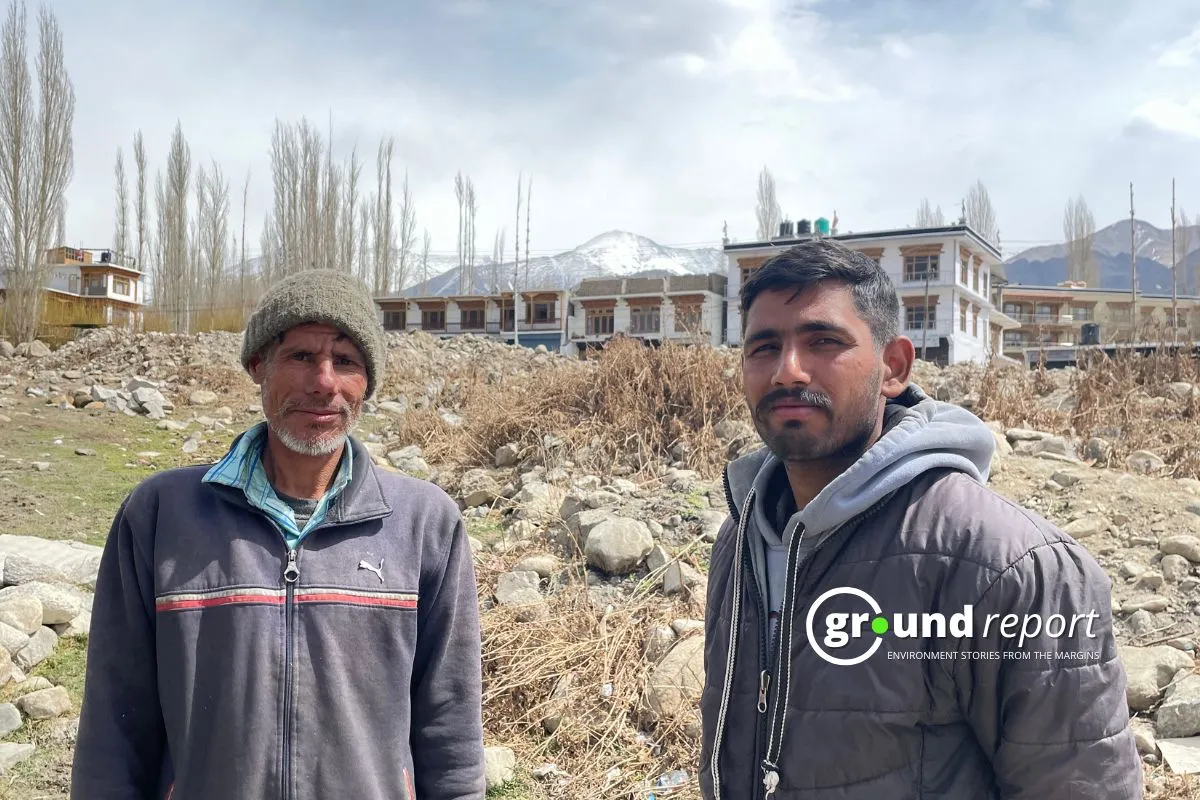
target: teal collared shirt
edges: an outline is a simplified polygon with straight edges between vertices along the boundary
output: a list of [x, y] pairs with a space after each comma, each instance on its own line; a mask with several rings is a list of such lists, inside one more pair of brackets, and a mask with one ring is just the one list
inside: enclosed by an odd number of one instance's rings
[[313, 514], [303, 529], [299, 528], [292, 508], [280, 498], [267, 476], [261, 457], [267, 441], [267, 422], [261, 422], [246, 431], [224, 457], [205, 474], [202, 482], [221, 484], [242, 490], [250, 504], [266, 513], [277, 526], [290, 549], [294, 549], [308, 533], [323, 522], [333, 501], [351, 482], [353, 466], [353, 449], [347, 440], [337, 473]]

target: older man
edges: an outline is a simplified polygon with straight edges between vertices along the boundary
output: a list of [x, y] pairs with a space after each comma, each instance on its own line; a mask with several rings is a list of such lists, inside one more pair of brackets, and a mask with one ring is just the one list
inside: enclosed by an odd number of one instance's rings
[[349, 432], [384, 373], [387, 350], [373, 301], [363, 285], [344, 273], [312, 270], [290, 277], [269, 290], [248, 322], [241, 361], [260, 388], [266, 420], [240, 435], [218, 464], [157, 473], [135, 488], [116, 514], [102, 560], [93, 613], [86, 684], [74, 765], [72, 795], [76, 800], [241, 798], [457, 800], [484, 797], [478, 609], [468, 540], [456, 504], [433, 484], [381, 471]]

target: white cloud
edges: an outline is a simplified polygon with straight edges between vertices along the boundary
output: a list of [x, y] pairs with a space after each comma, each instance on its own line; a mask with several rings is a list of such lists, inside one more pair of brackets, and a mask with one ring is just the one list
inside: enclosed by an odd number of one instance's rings
[[1200, 25], [1194, 31], [1174, 42], [1164, 50], [1157, 63], [1161, 66], [1170, 67], [1189, 67], [1195, 65], [1195, 58], [1200, 49]]
[[[418, 227], [430, 227], [435, 251], [452, 251], [458, 223], [451, 181], [458, 169], [472, 176], [480, 195], [480, 251], [500, 225], [512, 232], [517, 173], [533, 174], [532, 242], [535, 252], [570, 247], [608, 228], [627, 228], [668, 243], [716, 242], [724, 219], [737, 239], [752, 235], [755, 176], [765, 163], [775, 172], [784, 209], [795, 218], [839, 214], [843, 230], [905, 226], [924, 195], [950, 215], [976, 177], [988, 183], [1006, 242], [1058, 238], [1064, 199], [1083, 191], [1101, 224], [1122, 216], [1122, 185], [1180, 178], [1181, 196], [1200, 179], [1181, 134], [1195, 137], [1200, 109], [1161, 87], [1194, 85], [1179, 42], [1164, 50], [1157, 31], [1193, 28], [1189, 0], [1166, 0], [1136, 12], [1081, 0], [1087, 13], [1058, 17], [1062, 2], [1045, 8], [1055, 25], [1034, 24], [1022, 10], [996, 4], [986, 22], [946, 18], [914, 0], [899, 0], [864, 11], [858, 2], [790, 3], [783, 0], [609, 0], [601, 5], [535, 0], [500, 15], [478, 0], [406, 5], [402, 14], [387, 4], [362, 0], [353, 14], [337, 13], [306, 0], [279, 12], [228, 2], [152, 7], [116, 0], [99, 7], [79, 0], [56, 0], [77, 92], [76, 176], [69, 193], [70, 243], [94, 245], [112, 234], [112, 157], [142, 128], [153, 170], [163, 163], [175, 119], [181, 120], [197, 162], [216, 158], [237, 187], [251, 169], [250, 251], [271, 201], [268, 149], [273, 120], [308, 117], [324, 129], [333, 115], [335, 140], [343, 153], [356, 141], [367, 163], [361, 183], [372, 188], [374, 150], [381, 134], [396, 135], [398, 166], [409, 171], [418, 207]], [[90, 47], [97, 30], [122, 30], [122, 46]], [[1145, 129], [1128, 132], [1131, 114]]]
[[1160, 98], [1149, 101], [1135, 109], [1132, 116], [1136, 120], [1145, 122], [1162, 131], [1200, 139], [1200, 97], [1195, 97], [1183, 103], [1170, 99]]

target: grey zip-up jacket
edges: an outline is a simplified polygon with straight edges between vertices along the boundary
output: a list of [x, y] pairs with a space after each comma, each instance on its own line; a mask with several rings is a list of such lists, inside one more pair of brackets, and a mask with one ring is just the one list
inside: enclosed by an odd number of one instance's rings
[[[711, 552], [705, 644], [706, 677], [701, 702], [703, 729], [700, 780], [705, 800], [1049, 800], [1135, 800], [1143, 796], [1141, 767], [1127, 719], [1126, 680], [1112, 636], [1110, 580], [1084, 548], [1050, 523], [993, 492], [985, 484], [995, 441], [989, 428], [964, 409], [931, 400], [913, 386], [886, 407], [883, 436], [865, 454], [798, 513], [777, 499], [788, 487], [782, 466], [765, 448], [726, 466], [725, 487], [730, 514]], [[934, 614], [950, 622], [970, 606], [973, 626], [938, 626]], [[771, 544], [785, 543], [781, 569], [771, 569]], [[846, 587], [861, 590], [879, 607], [847, 593], [823, 594]], [[1032, 630], [1035, 614], [1046, 624], [1060, 615], [1051, 632]], [[860, 614], [859, 637], [846, 639], [829, 633], [852, 633], [854, 613]], [[767, 586], [781, 583], [781, 600], [773, 605]], [[780, 607], [779, 625], [769, 625], [766, 610]], [[1007, 614], [1017, 614], [1018, 626], [1000, 625]], [[877, 617], [889, 624], [883, 634], [872, 630]]]
[[480, 635], [476, 587], [468, 541], [457, 505], [435, 485], [380, 470], [354, 439], [353, 480], [335, 499], [324, 522], [291, 553], [275, 525], [235, 488], [200, 481], [208, 467], [187, 467], [159, 473], [143, 481], [122, 504], [103, 553], [94, 604], [86, 681], [72, 780], [73, 800], [267, 800], [480, 800], [484, 797]]

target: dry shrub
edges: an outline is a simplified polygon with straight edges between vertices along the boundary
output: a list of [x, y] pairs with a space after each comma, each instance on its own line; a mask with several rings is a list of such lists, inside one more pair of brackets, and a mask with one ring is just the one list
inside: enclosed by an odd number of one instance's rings
[[1177, 382], [1189, 382], [1200, 387], [1200, 360], [1188, 353], [1174, 353], [1161, 349], [1146, 356], [1120, 352], [1114, 359], [1102, 354], [1094, 354], [1077, 374], [1074, 389], [1078, 402], [1072, 426], [1080, 437], [1100, 436], [1113, 444], [1113, 461], [1121, 464], [1129, 454], [1138, 450], [1150, 450], [1164, 459], [1175, 477], [1200, 477], [1200, 405], [1194, 391], [1186, 402], [1166, 397], [1166, 385]]
[[197, 380], [197, 385], [221, 395], [231, 394], [235, 392], [248, 392], [254, 390], [254, 384], [245, 371], [221, 364], [192, 365], [183, 365], [178, 369], [179, 383], [186, 384], [193, 379]]
[[[598, 798], [644, 798], [652, 782], [662, 773], [681, 767], [689, 770], [689, 783], [669, 796], [689, 800], [700, 798], [696, 777], [692, 772], [699, 760], [699, 740], [688, 736], [676, 721], [652, 721], [643, 700], [646, 678], [651, 668], [644, 656], [645, 637], [651, 625], [670, 623], [672, 605], [652, 596], [611, 607], [601, 614], [590, 606], [586, 583], [581, 579], [547, 598], [550, 608], [549, 617], [534, 624], [521, 622], [509, 608], [497, 608], [482, 614], [484, 726], [488, 738], [512, 748], [525, 766], [553, 763], [559, 772], [542, 784], [549, 797], [576, 800]], [[542, 719], [557, 716], [561, 721], [552, 734], [546, 732]]]
[[1070, 421], [1069, 415], [1061, 411], [1045, 407], [1036, 401], [1037, 397], [1047, 394], [1051, 391], [1046, 385], [1048, 376], [1024, 367], [1003, 364], [994, 360], [987, 365], [979, 379], [977, 412], [985, 420], [1000, 422], [1005, 428], [1022, 427], [1045, 431], [1067, 433]]
[[491, 384], [475, 373], [463, 376], [454, 399], [466, 423], [457, 427], [446, 424], [435, 409], [411, 409], [400, 422], [396, 433], [401, 442], [421, 444], [432, 460], [465, 466], [490, 465], [496, 448], [511, 441], [527, 452], [546, 457], [544, 437], [549, 434], [562, 439], [578, 466], [606, 471], [623, 462], [637, 470], [667, 457], [681, 460], [708, 476], [718, 473], [727, 452], [712, 430], [721, 420], [746, 417], [738, 372], [727, 373], [734, 363], [718, 349], [668, 344], [650, 348], [633, 339], [614, 339], [594, 361], [564, 361], [556, 368]]
[[[1073, 372], [1068, 388], [1064, 390], [1045, 367], [1031, 369], [992, 362], [985, 370], [979, 384], [977, 410], [982, 419], [999, 421], [1004, 427], [1024, 427], [1072, 436], [1082, 441], [1099, 436], [1112, 445], [1112, 464], [1123, 464], [1129, 454], [1138, 450], [1153, 451], [1165, 461], [1174, 477], [1200, 477], [1200, 402], [1194, 392], [1187, 402], [1169, 397], [1166, 386], [1174, 382], [1200, 384], [1200, 361], [1192, 354], [1161, 348], [1147, 355], [1121, 350], [1113, 358], [1099, 351], [1088, 355]], [[1054, 407], [1045, 400], [1057, 394], [1074, 396], [1074, 406]]]

